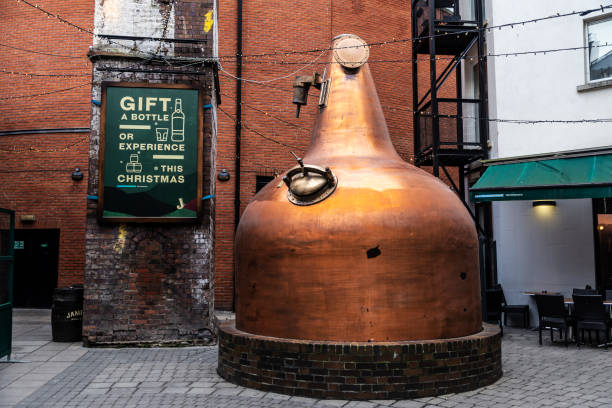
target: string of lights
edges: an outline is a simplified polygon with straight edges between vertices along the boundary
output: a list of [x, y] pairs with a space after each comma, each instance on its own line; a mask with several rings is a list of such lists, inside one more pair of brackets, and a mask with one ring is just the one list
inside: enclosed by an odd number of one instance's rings
[[70, 21], [65, 19], [58, 15], [50, 12], [42, 8], [36, 4], [31, 3], [26, 0], [15, 0], [19, 3], [22, 3], [39, 11], [45, 14], [49, 17], [54, 17], [59, 21], [72, 27], [82, 32], [94, 35], [96, 34], [90, 30], [82, 27]]
[[[258, 131], [250, 127], [243, 121], [241, 121], [240, 126], [243, 128], [252, 132], [267, 140], [284, 147], [287, 148], [296, 150], [303, 151], [303, 148], [291, 145], [281, 142]], [[220, 107], [217, 107], [220, 111], [226, 115], [229, 119], [236, 123], [238, 122], [235, 117], [224, 110]]]
[[[492, 26], [478, 27], [458, 31], [414, 37], [410, 37], [399, 39], [392, 38], [391, 40], [381, 41], [368, 43], [364, 45], [355, 45], [336, 48], [358, 48], [366, 46], [381, 46], [398, 43], [415, 42], [421, 42], [428, 39], [449, 36], [454, 36], [467, 35], [481, 31], [491, 32], [496, 29], [501, 30], [509, 27], [513, 29], [516, 26], [522, 26], [547, 20], [578, 15], [584, 16], [593, 12], [601, 11], [603, 13], [607, 9], [612, 8], [612, 4], [604, 6], [602, 5], [597, 8], [561, 13], [558, 12], [552, 15], [526, 20], [496, 25]], [[222, 59], [238, 58], [238, 56], [245, 58], [285, 55], [312, 53], [332, 50], [332, 47], [316, 48], [303, 50], [279, 51], [266, 53], [250, 54], [239, 54], [222, 56], [218, 57]]]
[[33, 152], [38, 153], [51, 153], [64, 152], [69, 150], [77, 146], [78, 146], [84, 142], [89, 140], [89, 134], [78, 139], [74, 142], [67, 145], [61, 148], [51, 149], [41, 149], [36, 147], [30, 146], [26, 148], [18, 148], [14, 147], [9, 149], [0, 148], [0, 152], [7, 153], [29, 153]]
[[[416, 42], [421, 42], [430, 38], [434, 38], [446, 36], [458, 36], [483, 31], [490, 32], [495, 29], [499, 30], [510, 27], [521, 26], [547, 20], [572, 16], [577, 15], [583, 16], [598, 11], [605, 12], [605, 10], [612, 8], [612, 4], [600, 5], [601, 7], [563, 13], [558, 12], [548, 16], [502, 24], [492, 26], [478, 27], [453, 32], [428, 35], [428, 36], [411, 37], [399, 39], [393, 38], [390, 40], [367, 43], [365, 46], [382, 46], [395, 43]], [[238, 54], [222, 56], [217, 57], [220, 60], [229, 59], [241, 57], [246, 58], [285, 55], [310, 53], [330, 51], [333, 47], [323, 47], [304, 50], [276, 51], [268, 53], [250, 54]], [[75, 28], [82, 32], [97, 36], [94, 32], [71, 22], [32, 3], [27, 0], [16, 0], [44, 13], [48, 16], [56, 18], [59, 21]], [[110, 42], [128, 48], [133, 49], [124, 44], [106, 39]], [[340, 47], [342, 48], [354, 48], [362, 47], [365, 45], [355, 45], [351, 46]], [[154, 57], [165, 57], [150, 53], [146, 53]], [[515, 53], [507, 53], [510, 55]]]
[[[485, 57], [509, 57], [527, 55], [543, 55], [566, 51], [575, 51], [603, 47], [612, 47], [612, 43], [607, 42], [597, 45], [581, 46], [551, 49], [516, 51], [496, 54], [490, 53], [479, 56], [463, 56], [462, 58], [468, 60], [481, 59]], [[305, 65], [299, 69], [287, 75], [269, 80], [260, 81], [242, 78], [240, 80], [256, 83], [263, 83], [272, 82], [290, 77], [296, 73], [301, 71], [311, 65], [325, 65], [329, 63], [339, 63], [335, 61], [327, 62], [316, 62], [323, 55], [321, 54], [314, 60], [309, 62], [267, 61], [249, 61], [248, 64], [266, 64], [289, 65]], [[11, 71], [0, 69], [0, 73], [15, 75], [21, 75], [29, 77], [79, 77], [91, 75], [88, 73], [74, 74], [35, 73], [31, 72]], [[417, 62], [434, 60], [451, 60], [455, 58], [450, 56], [438, 56], [433, 58], [401, 59], [379, 60], [369, 60], [367, 64], [376, 63], [403, 63], [416, 61]], [[182, 68], [201, 64], [203, 61], [199, 58], [198, 61], [181, 64], [171, 64], [173, 67]], [[220, 71], [235, 79], [239, 79], [221, 67]], [[207, 58], [205, 62], [219, 61], [215, 58]], [[149, 58], [148, 62], [157, 61]], [[159, 62], [168, 61], [166, 60], [156, 60]], [[133, 67], [140, 66], [136, 63]]]
[[34, 73], [24, 72], [12, 71], [0, 69], [0, 73], [12, 75], [20, 75], [30, 77], [30, 78], [35, 77], [77, 77], [90, 76], [90, 73], [72, 74], [62, 74], [40, 73]]
[[82, 59], [86, 57], [85, 55], [79, 56], [52, 53], [44, 52], [33, 50], [23, 48], [9, 45], [0, 43], [0, 46], [8, 48], [25, 52], [43, 55], [63, 58], [80, 59]]
[[92, 84], [91, 82], [87, 82], [81, 84], [66, 88], [59, 89], [40, 93], [23, 95], [12, 96], [4, 97], [0, 97], [0, 100], [10, 100], [35, 97], [64, 92], [81, 87]]
[[[9, 100], [27, 98], [35, 97], [64, 92], [87, 85], [93, 84], [91, 82], [87, 82], [79, 85], [74, 86], [46, 92], [33, 94], [12, 96], [4, 97], [0, 97], [0, 100]], [[34, 76], [37, 74], [20, 72], [14, 72], [12, 71], [8, 74], [23, 75], [30, 76]], [[200, 64], [202, 61], [198, 61], [176, 66], [179, 67], [185, 67], [193, 65]], [[137, 63], [124, 68], [129, 70], [135, 68], [142, 66]], [[57, 75], [50, 75], [40, 74], [40, 76], [55, 76]], [[183, 74], [179, 71], [177, 71], [178, 76]], [[71, 75], [59, 75], [56, 76], [71, 76]], [[83, 74], [83, 76], [88, 76], [91, 74]], [[0, 73], [4, 71], [0, 69]]]
[[[308, 132], [311, 130], [304, 127], [274, 115], [265, 111], [245, 102], [241, 102], [242, 105], [263, 114], [263, 115], [274, 119], [278, 121], [294, 128]], [[222, 93], [222, 95], [231, 98], [231, 96], [227, 94]]]
[[[544, 123], [555, 124], [553, 123], [562, 124], [598, 123], [607, 123], [612, 122], [612, 118], [600, 118], [562, 119], [545, 119], [541, 120], [519, 119], [483, 118], [466, 115], [461, 116], [455, 115], [450, 115], [438, 114], [437, 116], [439, 117], [455, 119], [463, 119], [484, 120], [490, 122], [510, 123], [521, 124], [540, 124]], [[409, 108], [385, 105], [381, 105], [383, 108], [411, 113], [415, 113], [415, 111]], [[292, 95], [292, 91], [287, 89], [266, 84], [256, 84], [278, 90]], [[427, 112], [421, 111], [417, 111], [422, 114], [427, 115]], [[309, 96], [317, 96], [315, 95], [309, 93]], [[231, 97], [229, 94], [224, 96]], [[268, 113], [267, 115], [273, 117], [273, 116]], [[309, 129], [303, 128], [301, 128], [307, 130]]]
[[[80, 26], [58, 15], [48, 11], [37, 5], [32, 3], [27, 0], [15, 0], [19, 3], [22, 3], [45, 14], [46, 15], [51, 18], [52, 17], [58, 21], [76, 29], [81, 32], [89, 34], [95, 37], [102, 38], [106, 41], [112, 44], [134, 51], [134, 48], [120, 42], [111, 40], [111, 39], [101, 37], [101, 36], [86, 28]], [[137, 51], [147, 55], [150, 57], [142, 57], [142, 59], [153, 58], [159, 58], [164, 59], [164, 55], [157, 55], [154, 53], [149, 52], [140, 50]]]
[[[489, 57], [514, 57], [526, 55], [544, 55], [567, 51], [581, 51], [586, 49], [590, 49], [604, 47], [612, 47], [612, 43], [605, 42], [601, 44], [595, 45], [560, 48], [533, 50], [516, 51], [500, 53], [489, 53], [481, 55], [473, 56], [466, 55], [457, 57], [449, 56], [423, 57], [412, 59], [374, 59], [366, 61], [368, 64], [375, 63], [396, 63], [419, 62], [428, 62], [434, 60], [447, 60], [462, 59], [471, 61], [476, 60], [482, 60]], [[242, 62], [248, 64], [263, 64], [286, 65], [299, 65], [307, 63], [302, 61], [284, 61], [272, 60], [264, 61], [254, 61]], [[326, 62], [311, 62], [311, 64], [318, 65], [325, 65], [329, 63], [336, 64], [340, 63], [336, 61]]]
[[224, 70], [219, 60], [218, 62], [219, 70], [228, 76], [240, 81], [256, 83], [267, 83], [276, 81], [288, 78], [305, 69], [313, 64], [324, 55], [325, 51], [322, 51], [314, 60], [307, 63], [303, 66], [296, 70], [286, 75], [279, 77], [271, 79], [261, 81], [237, 77], [230, 73]]

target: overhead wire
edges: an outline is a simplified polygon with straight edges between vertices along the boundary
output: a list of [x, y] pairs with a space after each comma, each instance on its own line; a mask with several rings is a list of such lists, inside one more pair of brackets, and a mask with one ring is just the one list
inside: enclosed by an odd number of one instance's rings
[[91, 82], [88, 82], [77, 85], [66, 88], [54, 90], [46, 92], [39, 93], [33, 94], [21, 95], [5, 97], [0, 97], [0, 100], [9, 100], [27, 98], [34, 97], [43, 96], [56, 93], [59, 93], [82, 87], [87, 85], [91, 85], [93, 83]]
[[[274, 143], [290, 149], [294, 149], [298, 150], [303, 151], [303, 148], [287, 144], [279, 141], [262, 133], [255, 129], [250, 127], [243, 121], [241, 121], [240, 126], [258, 135], [264, 139], [268, 140]], [[227, 112], [223, 109], [221, 107], [217, 107], [220, 111], [226, 115], [229, 119], [237, 123], [237, 121], [235, 117]]]
[[0, 43], [0, 47], [4, 47], [12, 49], [26, 52], [31, 53], [43, 55], [63, 58], [80, 59], [81, 59], [87, 56], [86, 55], [78, 56], [61, 54], [44, 52], [18, 47]]
[[[510, 27], [521, 26], [542, 21], [576, 15], [586, 15], [598, 11], [603, 11], [612, 8], [612, 3], [594, 8], [568, 12], [564, 13], [557, 13], [547, 16], [491, 26], [477, 27], [459, 31], [398, 39], [393, 38], [389, 40], [367, 43], [363, 45], [356, 45], [337, 47], [335, 49], [348, 48], [358, 48], [366, 46], [379, 46], [397, 43], [408, 42], [420, 42], [426, 39], [447, 36], [455, 36], [483, 31], [491, 32], [492, 30]], [[269, 53], [249, 54], [236, 54], [216, 57], [219, 59], [236, 58], [240, 57], [245, 58], [282, 55], [298, 54], [331, 51], [333, 47], [320, 47], [305, 50], [277, 51]], [[56, 14], [50, 12], [26, 0], [16, 0], [59, 20], [83, 32], [99, 37], [99, 35], [89, 30], [67, 20]], [[106, 39], [108, 41], [115, 44], [132, 49], [124, 44]], [[150, 53], [154, 57], [164, 57]], [[507, 53], [510, 55], [516, 53]]]
[[[448, 33], [434, 34], [426, 36], [414, 37], [367, 43], [366, 46], [378, 46], [396, 43], [420, 41], [431, 38], [452, 35], [467, 34], [485, 30], [489, 32], [495, 29], [500, 29], [533, 23], [546, 20], [577, 15], [583, 15], [612, 8], [612, 5], [599, 6], [601, 7], [563, 13], [558, 13], [543, 17], [492, 26], [479, 27]], [[261, 81], [244, 78], [239, 78], [224, 70], [219, 62], [220, 70], [226, 75], [234, 79], [261, 85], [287, 78], [315, 63], [326, 51], [330, 51], [332, 47], [326, 48], [316, 48], [305, 50], [297, 50], [267, 53], [251, 54], [240, 54], [244, 58], [311, 53], [320, 52], [319, 56], [299, 69], [281, 77]], [[474, 119], [513, 123], [585, 123], [610, 122], [612, 119], [544, 120], [501, 119], [493, 118], [470, 118]], [[464, 56], [464, 58], [503, 57], [533, 54], [542, 54], [565, 51], [580, 50], [591, 47], [573, 47], [543, 50], [510, 52], [508, 53], [488, 54], [481, 56]], [[52, 13], [26, 0], [15, 0], [27, 5], [76, 29], [94, 36], [99, 36], [91, 31], [67, 20], [57, 14]], [[6, 97], [0, 97], [0, 100], [16, 99], [40, 96], [67, 91], [73, 89], [87, 85], [92, 83], [85, 83], [76, 86], [35, 94]], [[47, 74], [29, 73], [1, 70], [0, 72], [32, 76], [84, 76], [89, 74], [78, 75], [74, 74]], [[403, 60], [373, 60], [368, 62], [412, 62], [412, 58]], [[47, 54], [36, 51], [0, 44], [0, 45], [28, 52]], [[165, 31], [167, 31], [167, 24], [174, 2], [173, 0], [165, 20]], [[150, 53], [149, 61], [157, 57], [165, 61], [164, 57]], [[239, 55], [219, 56], [218, 60], [237, 57]], [[298, 62], [280, 62], [281, 65], [302, 63]], [[105, 39], [110, 42], [126, 47], [131, 48], [121, 43]], [[363, 45], [349, 46], [339, 48], [349, 48], [362, 47]], [[611, 46], [606, 43], [594, 47], [604, 47]], [[440, 59], [450, 59], [454, 57], [434, 57]], [[401, 109], [410, 112], [415, 112], [407, 109]], [[55, 56], [64, 56], [57, 54]], [[249, 63], [254, 61], [244, 62]]]
[[322, 51], [315, 59], [307, 63], [303, 66], [296, 70], [286, 75], [272, 79], [266, 80], [261, 81], [243, 78], [240, 78], [226, 71], [222, 66], [220, 61], [218, 62], [219, 70], [228, 76], [234, 79], [246, 82], [265, 84], [266, 83], [273, 82], [290, 77], [312, 65], [319, 59], [324, 55], [325, 51]]
[[[427, 39], [448, 36], [456, 36], [462, 34], [474, 33], [485, 30], [489, 32], [496, 29], [500, 30], [504, 28], [524, 25], [552, 19], [566, 17], [576, 15], [584, 15], [601, 10], [603, 12], [607, 9], [612, 8], [612, 4], [604, 6], [602, 4], [600, 7], [564, 13], [558, 13], [548, 16], [515, 22], [483, 27], [477, 27], [469, 29], [445, 33], [399, 39], [394, 38], [390, 40], [367, 43], [363, 45], [355, 45], [339, 47], [331, 47], [315, 48], [304, 50], [296, 50], [266, 53], [252, 54], [240, 54], [241, 58], [247, 58], [269, 56], [298, 54], [311, 53], [323, 51], [329, 51], [333, 49], [352, 48], [358, 48], [366, 46], [379, 46], [407, 42], [420, 42]], [[232, 55], [221, 56], [218, 58], [237, 58], [238, 54]]]

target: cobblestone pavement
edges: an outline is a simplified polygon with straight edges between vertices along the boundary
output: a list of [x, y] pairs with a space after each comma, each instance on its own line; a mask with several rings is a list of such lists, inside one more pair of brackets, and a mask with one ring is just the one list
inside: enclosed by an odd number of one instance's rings
[[[353, 401], [319, 400], [261, 392], [233, 385], [216, 375], [217, 347], [122, 349], [85, 349], [76, 344], [47, 343], [43, 345], [35, 344], [45, 332], [44, 327], [37, 330], [22, 330], [16, 345], [17, 356], [32, 363], [0, 364], [0, 406], [33, 407], [268, 407], [365, 407], [522, 407], [612, 407], [612, 353], [592, 346], [564, 346], [546, 341], [542, 347], [537, 344], [537, 332], [527, 330], [506, 328], [503, 339], [503, 377], [493, 385], [469, 392], [415, 400], [387, 401]], [[28, 333], [32, 336], [37, 333], [34, 340], [23, 340]]]

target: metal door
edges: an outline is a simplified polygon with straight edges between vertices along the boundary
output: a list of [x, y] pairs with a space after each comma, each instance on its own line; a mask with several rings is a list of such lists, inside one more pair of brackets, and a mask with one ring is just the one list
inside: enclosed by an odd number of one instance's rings
[[0, 358], [7, 356], [8, 361], [10, 359], [12, 340], [12, 304], [14, 239], [15, 216], [14, 211], [0, 208]]

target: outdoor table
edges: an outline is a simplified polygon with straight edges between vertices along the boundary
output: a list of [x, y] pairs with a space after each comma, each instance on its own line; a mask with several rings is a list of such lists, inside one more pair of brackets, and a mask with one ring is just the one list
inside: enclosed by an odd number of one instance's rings
[[[530, 296], [534, 296], [539, 294], [546, 295], [559, 295], [562, 293], [558, 292], [541, 292], [531, 291], [527, 291], [523, 294]], [[564, 303], [568, 305], [573, 305], [573, 299], [571, 298], [564, 297]], [[607, 306], [612, 306], [612, 299], [608, 299], [603, 301], [603, 304]]]

